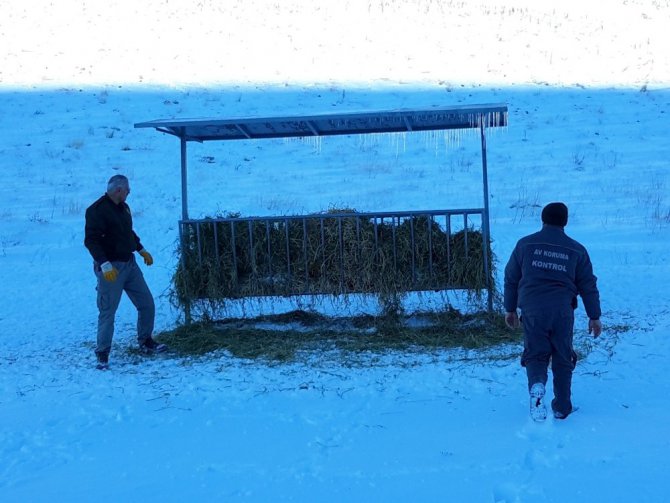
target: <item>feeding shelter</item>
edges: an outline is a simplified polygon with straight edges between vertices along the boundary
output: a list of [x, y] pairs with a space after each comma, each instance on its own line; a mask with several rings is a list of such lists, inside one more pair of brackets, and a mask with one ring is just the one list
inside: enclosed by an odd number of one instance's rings
[[[191, 301], [266, 296], [366, 293], [390, 293], [405, 291], [467, 289], [488, 291], [488, 309], [492, 309], [494, 287], [491, 267], [486, 130], [508, 125], [508, 110], [505, 103], [312, 115], [215, 119], [163, 119], [135, 124], [135, 128], [152, 128], [180, 139], [182, 214], [180, 222], [181, 270], [175, 277], [179, 296], [189, 319]], [[190, 219], [188, 211], [188, 170], [187, 147], [189, 142], [248, 140], [424, 132], [425, 131], [478, 130], [481, 143], [482, 177], [482, 207], [476, 208], [367, 213], [351, 212], [287, 216]], [[473, 227], [472, 218], [479, 222], [479, 230]], [[462, 220], [457, 226], [452, 226], [453, 219]]]

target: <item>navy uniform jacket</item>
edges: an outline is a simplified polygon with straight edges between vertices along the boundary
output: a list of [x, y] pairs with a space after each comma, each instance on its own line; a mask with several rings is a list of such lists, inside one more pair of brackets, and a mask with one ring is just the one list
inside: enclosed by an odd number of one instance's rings
[[588, 318], [596, 320], [601, 317], [599, 294], [596, 283], [597, 279], [593, 273], [591, 261], [584, 246], [567, 236], [561, 227], [544, 225], [542, 230], [519, 240], [505, 268], [504, 291], [504, 307], [507, 312], [514, 312], [518, 306], [522, 311], [532, 312], [537, 309], [571, 306], [576, 307], [576, 296], [581, 295]]
[[84, 243], [95, 261], [99, 264], [109, 261], [128, 261], [134, 252], [143, 248], [139, 238], [133, 230], [131, 211], [126, 203], [115, 204], [108, 195], [104, 194], [85, 211], [85, 238]]

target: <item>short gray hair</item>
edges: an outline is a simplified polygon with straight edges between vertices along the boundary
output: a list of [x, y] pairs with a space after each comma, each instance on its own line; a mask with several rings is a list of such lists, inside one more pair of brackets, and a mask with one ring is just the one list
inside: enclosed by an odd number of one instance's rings
[[115, 175], [110, 178], [108, 182], [107, 188], [107, 192], [112, 192], [118, 188], [122, 188], [129, 189], [129, 182], [127, 177], [119, 174], [120, 175]]

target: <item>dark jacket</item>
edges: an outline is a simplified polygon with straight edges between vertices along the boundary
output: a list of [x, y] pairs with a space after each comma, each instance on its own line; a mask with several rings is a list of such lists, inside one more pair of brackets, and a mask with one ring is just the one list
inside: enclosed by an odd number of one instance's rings
[[116, 204], [105, 194], [85, 210], [85, 237], [84, 244], [96, 262], [101, 264], [107, 261], [129, 261], [133, 253], [143, 248], [139, 238], [133, 230], [132, 218], [130, 209], [126, 203]]
[[504, 291], [504, 307], [507, 312], [513, 312], [518, 307], [523, 311], [531, 312], [536, 309], [543, 309], [553, 307], [577, 306], [576, 296], [581, 295], [588, 318], [599, 319], [601, 315], [600, 303], [596, 277], [593, 273], [591, 261], [584, 246], [567, 236], [561, 227], [544, 225], [542, 230], [519, 240], [505, 268]]

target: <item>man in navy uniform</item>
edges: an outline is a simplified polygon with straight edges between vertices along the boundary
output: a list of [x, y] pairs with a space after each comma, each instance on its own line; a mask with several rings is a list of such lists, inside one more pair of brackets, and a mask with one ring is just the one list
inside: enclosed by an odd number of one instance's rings
[[145, 264], [150, 267], [153, 263], [153, 257], [143, 246], [133, 228], [132, 218], [129, 206], [125, 202], [130, 192], [128, 179], [122, 175], [115, 175], [109, 180], [106, 192], [85, 211], [85, 239], [84, 243], [94, 260], [94, 272], [97, 278], [97, 304], [99, 311], [97, 335], [96, 355], [99, 369], [107, 369], [114, 330], [114, 317], [124, 290], [138, 311], [137, 333], [140, 349], [147, 354], [166, 350], [166, 345], [157, 343], [152, 337], [154, 325], [155, 309], [154, 300], [134, 256], [134, 252], [138, 252], [143, 258]]
[[[589, 320], [588, 329], [597, 338], [602, 330], [599, 293], [589, 256], [585, 247], [565, 234], [564, 229], [568, 220], [568, 209], [564, 203], [554, 202], [544, 207], [541, 215], [543, 226], [541, 230], [519, 240], [505, 268], [504, 293], [505, 322], [511, 328], [518, 328], [522, 323], [524, 332], [524, 347], [522, 363], [527, 372], [531, 416], [538, 421], [546, 419], [547, 412], [543, 401], [547, 379], [547, 372], [550, 359], [552, 364], [554, 398], [550, 404], [555, 418], [564, 420], [573, 410], [571, 399], [571, 381], [576, 362], [576, 355], [573, 349], [574, 310], [577, 306], [577, 295], [581, 296]], [[517, 313], [517, 307], [521, 312], [521, 319]]]

